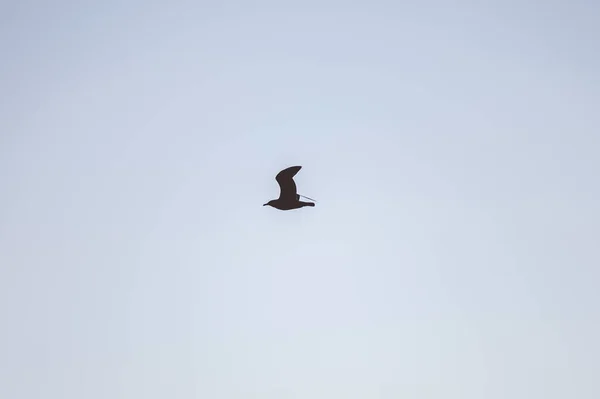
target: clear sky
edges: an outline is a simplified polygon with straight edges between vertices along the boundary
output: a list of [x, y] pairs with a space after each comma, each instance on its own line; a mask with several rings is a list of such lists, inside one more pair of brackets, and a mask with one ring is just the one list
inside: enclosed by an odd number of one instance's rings
[[[302, 1], [235, 2], [173, 1], [24, 1], [2, 2], [0, 13], [0, 397], [14, 399], [200, 398], [205, 399], [422, 399], [597, 399], [600, 395], [600, 253], [600, 157], [600, 3], [593, 1], [400, 2]], [[279, 194], [275, 173], [291, 165], [303, 165], [296, 179], [300, 193], [316, 199], [317, 207], [285, 212], [261, 205]]]

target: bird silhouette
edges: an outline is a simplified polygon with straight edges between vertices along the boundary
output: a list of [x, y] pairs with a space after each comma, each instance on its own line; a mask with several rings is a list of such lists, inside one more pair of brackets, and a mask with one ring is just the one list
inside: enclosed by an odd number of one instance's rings
[[300, 166], [293, 166], [280, 171], [276, 176], [276, 180], [280, 188], [280, 195], [278, 199], [271, 200], [262, 206], [270, 206], [280, 210], [289, 210], [301, 208], [307, 206], [314, 207], [316, 203], [300, 201], [300, 197], [302, 197], [314, 201], [313, 199], [297, 194], [297, 188], [293, 179], [302, 167]]

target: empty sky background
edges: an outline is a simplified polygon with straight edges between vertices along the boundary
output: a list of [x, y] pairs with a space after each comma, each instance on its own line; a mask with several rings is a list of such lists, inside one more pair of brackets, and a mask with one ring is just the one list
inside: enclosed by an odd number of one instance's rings
[[[600, 397], [599, 183], [600, 117], [600, 2], [576, 1], [417, 2], [352, 2], [6, 1], [0, 7], [0, 397], [13, 399], [180, 398], [225, 399], [364, 399], [369, 398], [544, 399]], [[318, 206], [284, 213], [261, 205], [279, 194], [274, 177], [279, 170], [292, 165], [304, 166], [296, 178], [300, 193], [316, 199]]]

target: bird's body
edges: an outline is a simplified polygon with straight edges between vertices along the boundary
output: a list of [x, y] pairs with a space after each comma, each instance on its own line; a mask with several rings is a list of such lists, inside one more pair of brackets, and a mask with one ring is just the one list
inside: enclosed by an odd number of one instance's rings
[[280, 210], [289, 210], [301, 208], [307, 206], [315, 207], [315, 203], [300, 201], [301, 196], [297, 194], [297, 188], [293, 178], [301, 168], [301, 166], [293, 166], [283, 170], [276, 175], [276, 180], [280, 187], [280, 195], [278, 199], [274, 199], [263, 205], [264, 206], [271, 206]]
[[278, 199], [274, 200], [269, 201], [269, 203], [265, 204], [273, 207], [280, 210], [289, 210], [298, 209], [306, 206], [310, 206], [314, 207], [315, 205], [314, 203], [310, 202], [298, 201], [292, 202], [282, 201]]

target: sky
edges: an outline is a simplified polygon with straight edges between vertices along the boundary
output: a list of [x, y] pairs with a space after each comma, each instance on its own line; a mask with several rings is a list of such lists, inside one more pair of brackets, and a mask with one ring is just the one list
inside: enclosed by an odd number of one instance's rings
[[[414, 2], [270, 1], [23, 1], [0, 4], [0, 397], [20, 399], [181, 398], [239, 399], [424, 398], [465, 399], [593, 399], [600, 397], [599, 205], [600, 95], [600, 3], [593, 1]], [[274, 175], [293, 164], [303, 166], [296, 177], [299, 193], [317, 200], [316, 207], [283, 212], [261, 205], [280, 194]]]

